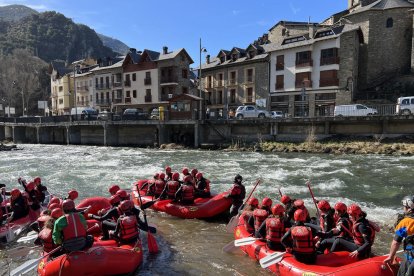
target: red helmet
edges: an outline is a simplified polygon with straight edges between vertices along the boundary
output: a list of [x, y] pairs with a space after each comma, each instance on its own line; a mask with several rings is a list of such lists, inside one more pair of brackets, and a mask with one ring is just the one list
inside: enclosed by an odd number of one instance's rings
[[60, 204], [60, 199], [56, 197], [53, 197], [50, 201], [48, 205], [48, 208], [54, 203]]
[[166, 173], [171, 173], [172, 170], [170, 166], [166, 166], [165, 169]]
[[288, 196], [287, 195], [283, 195], [281, 198], [281, 202], [286, 205], [287, 203], [291, 201], [291, 198]]
[[68, 198], [72, 200], [76, 200], [74, 199], [78, 198], [78, 192], [76, 190], [72, 190], [68, 192]]
[[178, 172], [174, 172], [172, 175], [172, 179], [175, 181], [178, 181], [179, 179], [179, 173]]
[[60, 208], [56, 208], [52, 210], [51, 215], [52, 218], [57, 219], [62, 216], [64, 215], [64, 213], [62, 209]]
[[195, 168], [193, 168], [190, 173], [193, 177], [194, 176], [198, 173], [198, 170]]
[[14, 198], [16, 198], [21, 195], [21, 193], [19, 189], [15, 188], [16, 189], [12, 189], [10, 193], [10, 195]]
[[334, 208], [337, 212], [341, 213], [345, 213], [347, 211], [347, 207], [344, 203], [340, 202], [339, 202], [335, 204]]
[[65, 212], [67, 211], [71, 211], [71, 210], [75, 209], [75, 205], [74, 201], [70, 199], [67, 199], [63, 201], [62, 207]]
[[113, 195], [109, 198], [111, 199], [109, 200], [111, 205], [115, 205], [119, 203], [121, 200], [121, 198], [117, 195]]
[[28, 192], [29, 190], [29, 192], [33, 190], [35, 187], [35, 183], [34, 182], [30, 182], [26, 184], [26, 188]]
[[158, 179], [159, 177], [159, 173], [157, 173], [159, 172], [155, 173], [153, 177], [154, 179]]
[[295, 211], [294, 215], [294, 219], [295, 221], [304, 222], [306, 221], [306, 214], [303, 210], [299, 209]]
[[165, 178], [165, 173], [161, 172], [160, 174], [159, 172], [159, 178], [160, 180], [164, 180]]
[[184, 182], [192, 182], [192, 178], [191, 175], [186, 175], [183, 179]]
[[294, 201], [294, 206], [300, 209], [303, 209], [304, 207], [304, 201], [302, 199], [298, 199]]
[[258, 199], [254, 197], [251, 197], [248, 202], [248, 204], [252, 206], [257, 207], [259, 203]]
[[121, 189], [120, 188], [118, 185], [115, 184], [111, 186], [110, 187], [108, 190], [108, 192], [112, 195], [116, 194], [117, 191]]
[[57, 209], [55, 208], [60, 208], [60, 204], [58, 203], [54, 203], [52, 204], [47, 208], [50, 210]]
[[41, 184], [41, 178], [39, 177], [35, 177], [33, 181], [36, 185], [36, 186], [40, 184]]
[[128, 211], [129, 210], [133, 207], [133, 203], [129, 200], [124, 200], [124, 202], [123, 200], [119, 206], [120, 210], [124, 212]]
[[200, 172], [199, 171], [196, 175], [196, 179], [200, 180], [203, 176], [204, 175]]
[[265, 197], [262, 201], [262, 208], [265, 206], [269, 208], [270, 209], [272, 205], [272, 203], [273, 203], [271, 199], [267, 197]]
[[189, 169], [186, 167], [185, 166], [182, 170], [182, 174], [187, 175], [189, 173]]
[[116, 192], [116, 196], [117, 195], [122, 199], [120, 200], [129, 199], [129, 197], [128, 193], [124, 190], [120, 190]]
[[283, 214], [285, 211], [284, 207], [280, 204], [275, 204], [271, 209], [272, 214], [275, 215], [279, 215], [279, 216], [283, 215]]
[[331, 207], [328, 201], [324, 200], [320, 200], [317, 205], [318, 209], [319, 209], [324, 212], [326, 212], [331, 209]]
[[347, 210], [348, 214], [355, 217], [360, 216], [362, 212], [361, 208], [357, 205], [355, 204], [351, 204], [348, 208]]

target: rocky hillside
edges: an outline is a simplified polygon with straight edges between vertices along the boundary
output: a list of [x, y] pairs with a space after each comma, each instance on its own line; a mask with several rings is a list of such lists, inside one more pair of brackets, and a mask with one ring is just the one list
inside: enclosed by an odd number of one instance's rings
[[18, 21], [23, 18], [33, 14], [37, 14], [38, 12], [37, 11], [25, 6], [21, 5], [10, 5], [6, 6], [0, 7], [0, 18], [5, 21]]
[[97, 33], [99, 37], [103, 43], [103, 45], [108, 47], [112, 49], [115, 52], [122, 54], [126, 54], [129, 50], [130, 47], [129, 47], [125, 44], [119, 40]]

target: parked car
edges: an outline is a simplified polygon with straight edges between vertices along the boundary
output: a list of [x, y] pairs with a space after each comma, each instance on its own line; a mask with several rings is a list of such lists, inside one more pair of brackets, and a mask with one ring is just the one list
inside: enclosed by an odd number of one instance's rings
[[148, 113], [144, 112], [141, 108], [129, 108], [124, 111], [122, 116], [122, 120], [141, 120], [148, 119]]
[[377, 109], [370, 108], [364, 105], [360, 104], [355, 104], [351, 105], [341, 105], [335, 106], [334, 112], [334, 116], [363, 116], [374, 115], [378, 113]]
[[99, 113], [97, 117], [97, 120], [104, 121], [112, 120], [112, 117], [113, 113], [111, 112], [105, 111], [103, 111]]
[[159, 120], [159, 114], [160, 116], [159, 110], [158, 108], [154, 108], [151, 113], [150, 115], [150, 119], [157, 120]]
[[281, 111], [271, 111], [270, 113], [270, 117], [275, 119], [278, 118], [283, 118], [284, 116], [283, 112]]
[[401, 97], [397, 99], [396, 114], [403, 115], [409, 115], [414, 113], [414, 96], [411, 96], [407, 97]]
[[71, 109], [71, 113], [72, 117], [76, 120], [96, 120], [98, 115], [98, 112], [94, 109], [90, 107], [76, 107], [78, 108], [73, 108]]
[[245, 118], [261, 118], [270, 117], [270, 113], [266, 110], [257, 108], [256, 106], [251, 105], [247, 105], [245, 106], [239, 106], [236, 111], [236, 118], [240, 119]]

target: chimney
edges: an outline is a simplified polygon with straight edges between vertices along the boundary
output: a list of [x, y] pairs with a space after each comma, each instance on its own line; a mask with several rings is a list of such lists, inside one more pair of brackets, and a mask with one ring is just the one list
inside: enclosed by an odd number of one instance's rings
[[168, 48], [169, 47], [165, 46], [163, 48], [163, 54], [168, 54]]
[[206, 64], [209, 64], [210, 62], [210, 55], [206, 55]]
[[316, 27], [314, 24], [310, 24], [309, 27], [309, 36], [312, 40], [313, 39], [315, 35]]

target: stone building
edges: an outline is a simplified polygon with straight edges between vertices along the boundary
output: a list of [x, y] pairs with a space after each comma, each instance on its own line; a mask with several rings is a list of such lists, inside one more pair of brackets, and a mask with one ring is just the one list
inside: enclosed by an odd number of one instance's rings
[[269, 107], [268, 98], [268, 91], [269, 69], [268, 54], [265, 53], [262, 46], [255, 44], [251, 44], [245, 49], [234, 47], [231, 51], [221, 50], [216, 57], [211, 59], [208, 54], [206, 58], [206, 63], [201, 65], [202, 88], [206, 105], [207, 117], [214, 118], [225, 118], [233, 116], [237, 106], [245, 104], [260, 104], [267, 108]]

